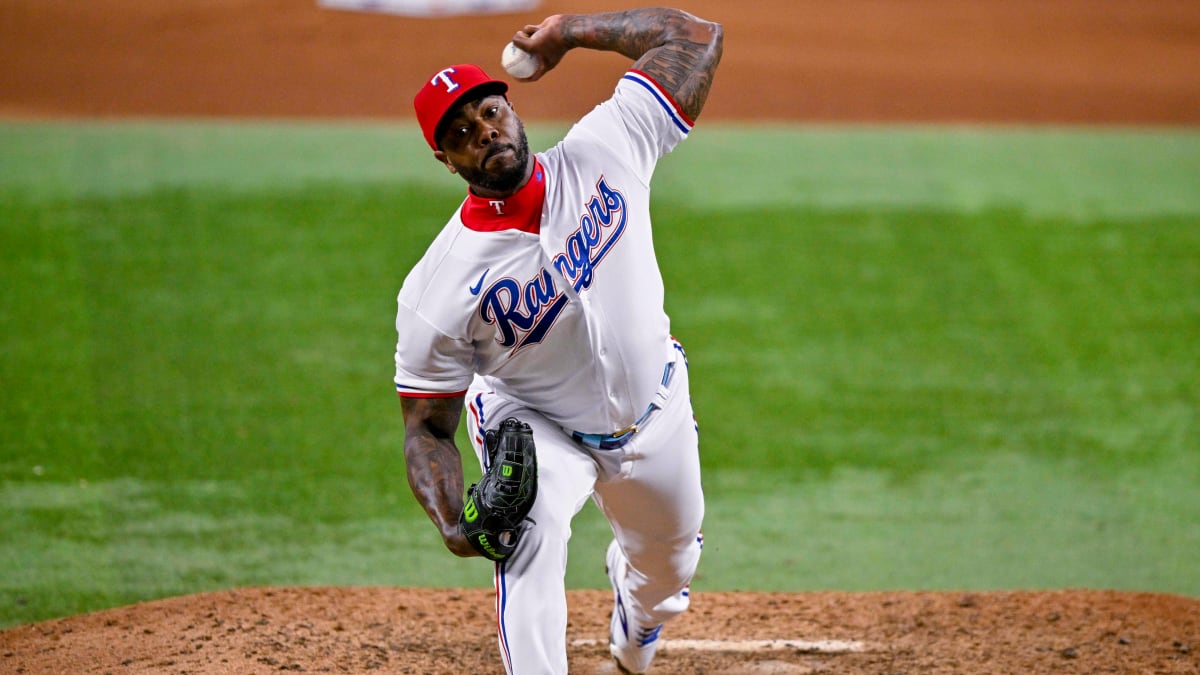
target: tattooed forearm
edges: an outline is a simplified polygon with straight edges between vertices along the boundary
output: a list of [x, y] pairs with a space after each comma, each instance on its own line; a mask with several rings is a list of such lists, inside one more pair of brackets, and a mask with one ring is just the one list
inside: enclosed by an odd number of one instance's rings
[[460, 456], [455, 448], [429, 434], [409, 434], [404, 445], [408, 480], [415, 495], [435, 523], [441, 527], [447, 524], [448, 516], [456, 516], [461, 507], [461, 497], [464, 483]]
[[648, 8], [628, 11], [564, 17], [563, 40], [569, 48], [580, 47], [618, 52], [634, 60], [634, 67], [649, 75], [670, 93], [686, 114], [694, 120], [701, 112], [710, 90], [715, 70], [721, 58], [723, 45], [723, 30], [721, 25], [701, 20], [680, 10], [664, 8]]
[[471, 555], [470, 548], [457, 535], [457, 518], [462, 509], [464, 484], [462, 460], [453, 438], [463, 408], [461, 399], [406, 399], [402, 400], [405, 423], [404, 451], [408, 481], [415, 497], [441, 532], [447, 546], [460, 555]]

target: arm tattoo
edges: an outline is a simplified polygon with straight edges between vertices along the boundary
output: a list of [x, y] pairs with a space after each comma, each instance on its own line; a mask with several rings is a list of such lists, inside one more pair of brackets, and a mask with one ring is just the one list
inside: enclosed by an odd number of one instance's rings
[[654, 79], [673, 97], [688, 117], [694, 120], [701, 112], [710, 90], [716, 68], [722, 55], [723, 31], [720, 25], [703, 21], [678, 10], [663, 8], [649, 8], [622, 12], [571, 16], [564, 24], [564, 38], [568, 46], [615, 51], [635, 60], [634, 66]]
[[461, 455], [453, 442], [462, 408], [462, 399], [430, 399], [404, 398], [402, 403], [405, 420], [405, 435], [404, 450], [408, 480], [414, 494], [432, 520], [443, 531], [456, 526], [458, 513], [461, 509], [464, 483]]

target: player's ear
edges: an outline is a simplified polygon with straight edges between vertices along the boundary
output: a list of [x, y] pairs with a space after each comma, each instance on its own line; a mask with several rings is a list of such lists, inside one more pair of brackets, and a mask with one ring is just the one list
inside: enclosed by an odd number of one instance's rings
[[441, 150], [435, 150], [433, 154], [436, 160], [445, 165], [452, 174], [456, 174], [457, 171], [450, 161], [449, 161], [445, 152]]

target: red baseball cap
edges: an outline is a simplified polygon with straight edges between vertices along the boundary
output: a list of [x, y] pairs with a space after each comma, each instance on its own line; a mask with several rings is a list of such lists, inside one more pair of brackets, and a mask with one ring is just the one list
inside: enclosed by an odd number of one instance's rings
[[470, 96], [478, 97], [489, 94], [506, 94], [509, 85], [503, 81], [491, 78], [478, 66], [471, 64], [460, 64], [447, 67], [436, 73], [416, 94], [414, 102], [417, 118], [426, 140], [432, 149], [439, 150], [436, 138], [438, 127], [447, 113]]

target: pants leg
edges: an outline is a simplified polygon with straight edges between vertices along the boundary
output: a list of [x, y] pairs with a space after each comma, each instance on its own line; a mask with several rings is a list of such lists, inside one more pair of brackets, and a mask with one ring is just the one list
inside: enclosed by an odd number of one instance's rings
[[496, 564], [495, 581], [499, 648], [506, 672], [524, 675], [563, 674], [567, 672], [566, 647], [567, 612], [565, 578], [571, 521], [591, 496], [597, 476], [596, 462], [559, 427], [538, 414], [485, 392], [471, 392], [468, 401], [473, 444], [482, 467], [482, 433], [475, 434], [476, 427], [493, 428], [506, 417], [514, 416], [531, 426], [537, 451], [539, 480], [537, 497], [529, 516], [530, 520], [516, 551], [509, 561]]
[[595, 500], [610, 522], [616, 539], [629, 561], [631, 568], [624, 582], [632, 601], [630, 609], [642, 625], [660, 624], [685, 611], [688, 605], [688, 585], [698, 565], [702, 543], [700, 532], [704, 511], [704, 500], [701, 483], [697, 432], [688, 391], [687, 371], [681, 360], [665, 406], [625, 447], [612, 452], [621, 453], [621, 469], [615, 478], [595, 484]]

